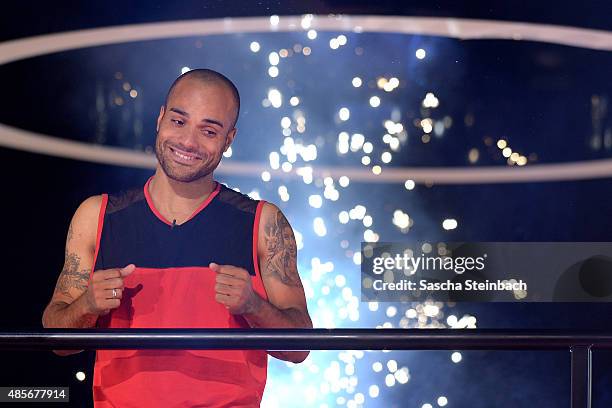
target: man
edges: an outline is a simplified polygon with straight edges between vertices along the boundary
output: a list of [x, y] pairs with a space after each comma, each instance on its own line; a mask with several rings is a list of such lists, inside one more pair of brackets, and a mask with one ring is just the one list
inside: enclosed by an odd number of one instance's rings
[[[251, 199], [214, 181], [213, 172], [235, 137], [240, 100], [238, 92], [230, 80], [215, 71], [199, 69], [182, 74], [172, 85], [157, 120], [156, 154], [158, 163], [155, 173], [143, 187], [117, 195], [94, 196], [85, 200], [75, 212], [68, 233], [64, 265], [51, 300], [43, 315], [43, 327], [64, 328], [114, 327], [135, 328], [313, 328], [296, 264], [296, 245], [292, 229], [281, 211], [271, 203]], [[267, 351], [254, 350], [97, 350], [94, 371], [94, 403], [95, 407], [259, 406], [266, 381]], [[268, 352], [279, 359], [300, 363], [309, 355], [307, 351]], [[55, 351], [62, 356], [80, 351]]]

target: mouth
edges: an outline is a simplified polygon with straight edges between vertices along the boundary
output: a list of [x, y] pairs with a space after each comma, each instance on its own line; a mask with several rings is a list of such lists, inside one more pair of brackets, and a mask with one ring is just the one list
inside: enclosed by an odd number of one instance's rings
[[198, 160], [202, 160], [201, 156], [195, 155], [196, 154], [186, 152], [175, 147], [172, 147], [168, 146], [169, 150], [173, 153], [174, 158], [183, 163], [189, 163], [194, 162]]

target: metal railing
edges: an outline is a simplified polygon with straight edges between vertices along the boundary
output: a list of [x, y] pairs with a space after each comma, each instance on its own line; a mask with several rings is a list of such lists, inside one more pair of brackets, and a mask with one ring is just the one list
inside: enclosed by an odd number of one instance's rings
[[264, 349], [270, 351], [321, 350], [569, 350], [571, 357], [571, 408], [591, 408], [592, 349], [612, 349], [612, 331], [472, 329], [467, 330], [445, 329], [103, 329], [46, 329], [38, 332], [0, 332], [0, 349], [9, 350], [144, 349]]

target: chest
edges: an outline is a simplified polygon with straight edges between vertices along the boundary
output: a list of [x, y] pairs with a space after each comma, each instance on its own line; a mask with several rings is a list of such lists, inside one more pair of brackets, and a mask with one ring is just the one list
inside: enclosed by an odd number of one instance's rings
[[99, 254], [96, 264], [96, 270], [123, 266], [133, 262], [137, 267], [156, 268], [189, 267], [207, 267], [211, 262], [234, 265], [246, 269], [253, 275], [255, 274], [253, 262], [254, 216], [248, 213], [230, 212], [212, 205], [183, 224], [172, 225], [162, 221], [146, 207], [135, 207], [125, 211], [105, 215], [99, 247]]

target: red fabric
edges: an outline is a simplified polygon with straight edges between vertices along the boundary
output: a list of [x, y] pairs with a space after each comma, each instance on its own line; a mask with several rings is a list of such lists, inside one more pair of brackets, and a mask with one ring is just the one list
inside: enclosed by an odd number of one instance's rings
[[[95, 407], [259, 407], [265, 386], [267, 371], [267, 352], [262, 350], [97, 350], [93, 386]], [[119, 328], [249, 328], [248, 324], [242, 317], [231, 315], [224, 306], [215, 301], [214, 288], [215, 274], [210, 268], [190, 267], [189, 268], [155, 269], [138, 268], [124, 280], [125, 288], [121, 306], [108, 315], [100, 317], [98, 327]], [[265, 293], [258, 293], [265, 298]]]
[[[123, 408], [188, 407], [259, 407], [264, 391], [267, 374], [267, 352], [262, 350], [97, 350], [94, 368], [93, 390], [94, 408], [119, 407]], [[248, 323], [242, 317], [230, 314], [224, 306], [215, 300], [215, 273], [208, 267], [186, 267], [161, 269], [137, 267], [124, 281], [125, 286], [120, 307], [98, 319], [97, 328], [249, 328]], [[257, 258], [257, 246], [253, 245], [256, 276], [251, 276], [253, 289], [263, 298], [267, 300], [267, 295], [259, 273]], [[263, 200], [257, 207], [253, 233], [256, 240]], [[98, 251], [105, 208], [104, 204], [101, 210], [96, 256]]]
[[[101, 206], [98, 217], [98, 221], [97, 234], [95, 251], [94, 255], [93, 264], [94, 266], [97, 259], [100, 246], [100, 242], [102, 233], [103, 225], [104, 218], [108, 201], [108, 195], [103, 193], [102, 197], [102, 201]], [[89, 278], [90, 282], [94, 271], [93, 272], [93, 267]]]
[[[266, 202], [264, 200], [260, 200], [256, 208], [255, 218], [253, 232], [253, 246], [252, 248], [254, 269], [256, 276], [260, 276], [259, 264], [258, 255], [258, 239], [259, 223], [263, 206]], [[257, 293], [264, 294], [266, 293], [263, 283], [262, 279], [252, 279], [253, 286]], [[267, 300], [267, 294], [266, 297]]]

